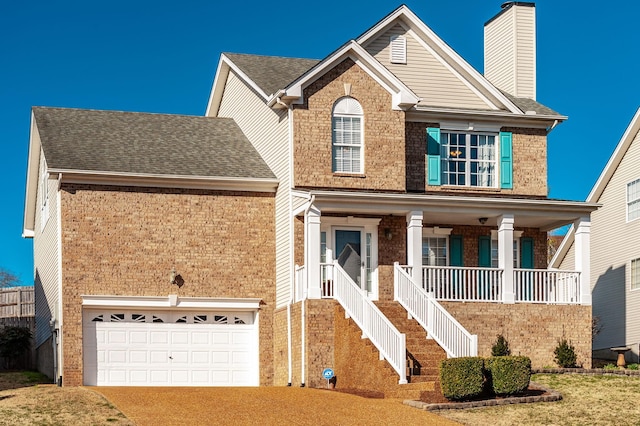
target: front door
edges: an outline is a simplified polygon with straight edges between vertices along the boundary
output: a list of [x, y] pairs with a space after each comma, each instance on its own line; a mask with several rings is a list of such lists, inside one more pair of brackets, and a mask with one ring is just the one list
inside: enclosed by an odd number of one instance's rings
[[358, 230], [336, 230], [335, 235], [335, 255], [338, 263], [358, 286], [364, 289], [362, 280], [364, 263], [362, 259], [362, 233]]

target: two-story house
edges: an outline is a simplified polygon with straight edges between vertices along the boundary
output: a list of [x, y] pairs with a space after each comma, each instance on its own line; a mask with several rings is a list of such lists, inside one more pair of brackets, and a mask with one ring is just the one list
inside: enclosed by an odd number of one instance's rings
[[[38, 342], [56, 354], [56, 377], [63, 376], [65, 384], [284, 385], [326, 386], [323, 368], [333, 368], [338, 386], [379, 390], [389, 396], [408, 388], [424, 399], [430, 399], [438, 360], [447, 356], [488, 355], [497, 333], [506, 336], [514, 353], [530, 356], [534, 366], [552, 365], [558, 339], [567, 338], [575, 344], [581, 365], [590, 366], [589, 217], [596, 204], [548, 199], [547, 179], [547, 134], [566, 117], [535, 101], [535, 5], [509, 1], [485, 26], [485, 70], [482, 76], [404, 5], [321, 60], [230, 54], [221, 55], [205, 118], [66, 110], [34, 109], [25, 222], [26, 233], [35, 237], [37, 283], [42, 302]], [[546, 271], [547, 232], [568, 223], [577, 226], [578, 259], [574, 272]], [[48, 210], [52, 236], [47, 240], [42, 216]], [[244, 164], [256, 151], [272, 175], [258, 162]], [[244, 147], [236, 153], [230, 142]], [[115, 143], [107, 126], [114, 126]]]
[[[638, 321], [640, 298], [640, 241], [637, 237], [640, 233], [640, 108], [636, 112], [587, 198], [587, 202], [602, 204], [592, 215], [591, 277], [590, 288], [592, 293], [594, 325], [598, 331], [593, 340], [594, 358], [616, 359], [617, 355], [611, 348], [624, 346], [630, 350], [626, 354], [627, 362], [638, 362], [640, 354], [640, 325]], [[575, 229], [570, 227], [550, 266], [562, 269], [574, 269], [575, 260]]]

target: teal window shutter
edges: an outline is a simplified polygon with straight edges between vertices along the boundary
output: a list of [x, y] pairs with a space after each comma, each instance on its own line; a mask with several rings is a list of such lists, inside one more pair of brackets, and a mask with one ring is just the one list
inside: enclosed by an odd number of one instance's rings
[[449, 260], [450, 266], [462, 267], [464, 262], [463, 259], [463, 239], [462, 235], [451, 235], [449, 238], [449, 252], [450, 256]]
[[427, 165], [428, 177], [427, 179], [428, 185], [432, 185], [437, 186], [441, 185], [441, 175], [440, 152], [440, 128], [427, 128]]
[[513, 173], [512, 132], [500, 132], [499, 136], [500, 142], [500, 187], [503, 189], [513, 189]]
[[524, 269], [534, 269], [534, 242], [533, 238], [529, 237], [523, 237], [520, 239], [521, 253], [520, 266]]
[[478, 267], [491, 267], [491, 236], [480, 236], [479, 239], [478, 251], [479, 255], [479, 260]]

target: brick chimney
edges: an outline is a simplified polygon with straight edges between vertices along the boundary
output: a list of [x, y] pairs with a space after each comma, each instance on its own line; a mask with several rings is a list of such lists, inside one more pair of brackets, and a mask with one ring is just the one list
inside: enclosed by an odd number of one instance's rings
[[493, 84], [500, 89], [516, 97], [536, 99], [536, 34], [535, 3], [510, 1], [503, 4], [499, 13], [484, 24], [484, 76]]

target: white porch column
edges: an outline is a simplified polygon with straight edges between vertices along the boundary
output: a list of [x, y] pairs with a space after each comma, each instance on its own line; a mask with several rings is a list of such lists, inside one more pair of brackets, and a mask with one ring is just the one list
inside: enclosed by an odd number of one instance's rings
[[305, 214], [305, 262], [307, 290], [307, 297], [310, 299], [321, 299], [320, 261], [321, 257], [320, 253], [321, 247], [321, 230], [320, 226], [321, 220], [321, 213], [319, 209], [312, 204]]
[[590, 229], [591, 225], [590, 221], [590, 217], [582, 217], [574, 222], [575, 236], [575, 268], [580, 274], [580, 290], [581, 298], [580, 303], [584, 305], [591, 305], [592, 301], [590, 283]]
[[513, 277], [514, 273], [513, 266], [513, 242], [514, 216], [511, 214], [505, 214], [498, 219], [498, 267], [503, 270], [502, 302], [509, 304], [515, 303], [514, 281]]
[[412, 278], [415, 283], [422, 286], [422, 235], [423, 213], [422, 211], [412, 211], [407, 214], [407, 265], [412, 267]]

